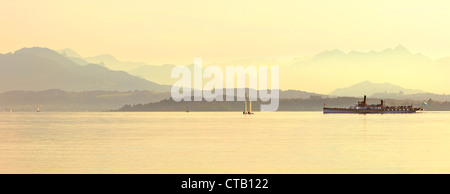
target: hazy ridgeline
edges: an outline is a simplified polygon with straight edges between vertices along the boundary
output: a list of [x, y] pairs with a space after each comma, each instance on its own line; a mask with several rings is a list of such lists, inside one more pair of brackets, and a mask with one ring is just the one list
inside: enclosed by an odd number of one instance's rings
[[[215, 63], [204, 57], [204, 67], [214, 65], [224, 69], [228, 66], [280, 66], [280, 88], [300, 90], [340, 96], [354, 96], [354, 91], [347, 91], [338, 89], [349, 85], [364, 82], [356, 86], [367, 90], [368, 97], [375, 92], [389, 92], [400, 89], [397, 85], [404, 87], [402, 91], [406, 94], [421, 93], [425, 92], [442, 93], [449, 92], [447, 86], [450, 82], [447, 75], [449, 71], [450, 57], [433, 59], [424, 54], [411, 51], [400, 45], [393, 48], [387, 48], [383, 50], [362, 52], [357, 50], [345, 52], [340, 50], [326, 50], [309, 57], [295, 58], [288, 62], [283, 62], [267, 59], [254, 59], [230, 61], [221, 63]], [[83, 58], [73, 51], [65, 50], [59, 52], [80, 64], [86, 64], [91, 63], [98, 64], [112, 70], [126, 71], [130, 74], [158, 84], [173, 85], [178, 79], [171, 79], [171, 70], [177, 65], [185, 65], [193, 72], [192, 62], [183, 64], [168, 64], [160, 65], [121, 61], [110, 55], [102, 55], [94, 57]], [[365, 88], [365, 79], [378, 84], [371, 84], [371, 88]], [[203, 79], [204, 85], [209, 79]], [[374, 89], [382, 89], [381, 91]]]
[[75, 92], [100, 90], [107, 91], [117, 91], [144, 90], [164, 92], [170, 91], [170, 86], [160, 85], [132, 75], [123, 71], [114, 71], [97, 64], [93, 64], [81, 65], [66, 57], [50, 49], [34, 47], [36, 48], [25, 48], [9, 54], [0, 54], [0, 93], [17, 90], [30, 91], [38, 91], [52, 89], [59, 89], [67, 91], [77, 91]]

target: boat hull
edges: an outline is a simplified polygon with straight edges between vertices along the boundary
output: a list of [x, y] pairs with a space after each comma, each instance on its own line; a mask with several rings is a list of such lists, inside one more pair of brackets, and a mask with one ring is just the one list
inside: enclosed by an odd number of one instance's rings
[[323, 108], [323, 113], [326, 114], [340, 113], [357, 114], [387, 114], [406, 113], [416, 113], [418, 109], [398, 109], [394, 110], [384, 109], [356, 109], [336, 108]]

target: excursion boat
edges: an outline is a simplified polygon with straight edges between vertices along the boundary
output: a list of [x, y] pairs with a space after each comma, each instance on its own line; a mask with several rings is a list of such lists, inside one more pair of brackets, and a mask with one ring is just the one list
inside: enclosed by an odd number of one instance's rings
[[424, 109], [420, 108], [415, 108], [411, 105], [407, 106], [385, 106], [383, 100], [381, 100], [381, 104], [376, 104], [368, 105], [367, 102], [366, 96], [364, 96], [364, 100], [360, 102], [355, 106], [352, 106], [348, 108], [332, 108], [324, 107], [323, 109], [323, 113], [358, 113], [362, 114], [381, 113], [381, 114], [388, 113], [415, 113]]

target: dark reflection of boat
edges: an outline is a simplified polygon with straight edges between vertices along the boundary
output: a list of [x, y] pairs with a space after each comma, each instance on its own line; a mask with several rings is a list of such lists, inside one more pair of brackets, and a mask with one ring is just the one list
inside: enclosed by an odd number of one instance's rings
[[422, 108], [415, 108], [411, 105], [407, 106], [385, 106], [384, 102], [385, 101], [381, 100], [381, 104], [376, 104], [368, 105], [367, 102], [366, 96], [364, 96], [364, 100], [360, 102], [355, 106], [352, 106], [348, 108], [332, 108], [324, 107], [323, 109], [323, 113], [360, 113], [364, 114], [379, 113], [383, 114], [386, 113], [414, 113], [418, 111], [423, 110]]

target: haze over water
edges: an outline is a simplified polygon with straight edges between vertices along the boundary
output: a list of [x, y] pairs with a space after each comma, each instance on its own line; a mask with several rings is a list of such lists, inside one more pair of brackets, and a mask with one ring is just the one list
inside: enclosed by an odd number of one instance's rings
[[325, 115], [320, 112], [290, 112], [258, 113], [246, 117], [238, 112], [205, 112], [123, 113], [42, 113], [0, 113], [0, 173], [450, 173], [450, 112], [426, 112], [414, 114], [361, 115], [355, 114]]

